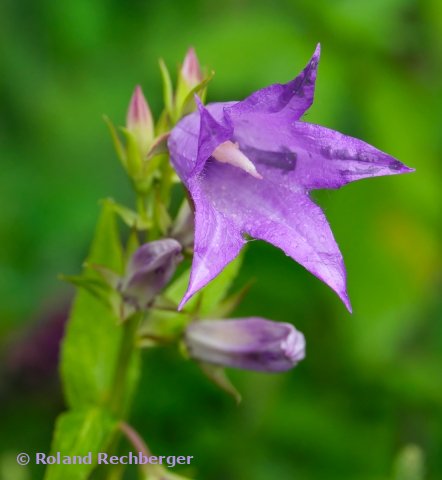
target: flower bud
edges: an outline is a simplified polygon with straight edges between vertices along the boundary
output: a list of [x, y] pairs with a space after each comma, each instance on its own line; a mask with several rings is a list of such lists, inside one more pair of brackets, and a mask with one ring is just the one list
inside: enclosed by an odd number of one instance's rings
[[178, 80], [174, 100], [174, 111], [172, 114], [172, 118], [178, 119], [186, 115], [195, 109], [195, 105], [192, 94], [197, 92], [203, 95], [205, 82], [207, 83], [202, 72], [194, 49], [189, 47], [178, 75]]
[[154, 127], [152, 115], [150, 109], [140, 86], [136, 86], [130, 102], [127, 114], [126, 127], [128, 131], [134, 135], [139, 149], [142, 156], [146, 155], [154, 137]]
[[173, 275], [177, 265], [182, 260], [181, 251], [181, 246], [175, 239], [164, 239], [147, 243], [136, 250], [129, 261], [125, 275], [121, 280], [118, 288], [126, 302], [138, 309], [144, 309], [148, 307], [154, 298], [167, 284]]
[[295, 329], [291, 324], [272, 321], [257, 317], [239, 319], [223, 320], [209, 320], [193, 322], [187, 328], [185, 334], [185, 342], [189, 355], [193, 358], [205, 362], [225, 366], [251, 370], [271, 372], [284, 371], [290, 369], [305, 357], [305, 339], [303, 334]]
[[200, 84], [203, 80], [203, 75], [199, 63], [197, 56], [193, 47], [188, 49], [185, 58], [180, 71], [181, 77], [186, 83], [189, 90]]

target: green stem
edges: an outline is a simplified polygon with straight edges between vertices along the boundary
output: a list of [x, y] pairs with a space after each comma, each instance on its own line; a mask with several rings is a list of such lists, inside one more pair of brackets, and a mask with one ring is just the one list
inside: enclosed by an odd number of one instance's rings
[[134, 354], [137, 347], [135, 342], [136, 334], [139, 324], [139, 316], [134, 314], [131, 318], [130, 316], [123, 325], [123, 331], [122, 340], [120, 346], [120, 350], [117, 358], [115, 375], [110, 397], [110, 410], [119, 418], [124, 418], [126, 413], [127, 405], [125, 405], [125, 395], [127, 387], [127, 378], [131, 363], [134, 357]]

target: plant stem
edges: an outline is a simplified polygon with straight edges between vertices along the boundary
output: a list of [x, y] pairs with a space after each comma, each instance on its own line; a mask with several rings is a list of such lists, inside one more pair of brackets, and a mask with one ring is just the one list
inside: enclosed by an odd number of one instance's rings
[[124, 418], [128, 405], [125, 405], [125, 401], [127, 386], [127, 379], [132, 360], [136, 349], [135, 338], [140, 319], [139, 315], [130, 316], [122, 326], [123, 330], [122, 338], [116, 364], [116, 368], [114, 380], [110, 396], [110, 410], [119, 418]]

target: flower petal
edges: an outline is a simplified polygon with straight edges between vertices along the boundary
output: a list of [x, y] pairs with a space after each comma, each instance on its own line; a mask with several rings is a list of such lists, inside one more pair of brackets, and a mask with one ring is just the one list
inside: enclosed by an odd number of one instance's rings
[[264, 177], [272, 177], [276, 182], [290, 185], [290, 189], [309, 190], [323, 188], [335, 189], [353, 181], [371, 177], [400, 174], [414, 171], [394, 158], [363, 141], [324, 127], [303, 122], [270, 122], [263, 118], [257, 118], [253, 125], [243, 124], [234, 124], [234, 132], [233, 141], [237, 142], [243, 153], [249, 158]]
[[229, 114], [234, 122], [244, 122], [248, 123], [253, 121], [254, 117], [262, 115], [275, 114], [274, 116], [282, 117], [288, 121], [293, 121], [297, 120], [306, 112], [313, 102], [317, 70], [320, 54], [320, 44], [318, 44], [310, 61], [301, 73], [293, 80], [285, 84], [274, 84], [257, 91], [252, 94], [244, 100], [237, 103], [229, 109]]
[[222, 271], [226, 265], [232, 261], [239, 253], [245, 242], [235, 224], [226, 216], [220, 213], [212, 207], [211, 202], [201, 189], [198, 180], [190, 182], [189, 189], [195, 205], [195, 230], [194, 253], [190, 278], [188, 288], [179, 306], [180, 310], [188, 300]]
[[[351, 309], [346, 290], [346, 274], [341, 254], [323, 212], [308, 196], [305, 192], [290, 188], [283, 184], [276, 183], [265, 175], [262, 180], [258, 180], [231, 165], [208, 161], [200, 178], [195, 180], [190, 192], [194, 200], [197, 212], [201, 209], [211, 209], [214, 218], [221, 218], [224, 225], [219, 227], [219, 233], [223, 242], [237, 237], [245, 232], [255, 238], [264, 240], [282, 249], [285, 253], [327, 284], [339, 295], [349, 310]], [[218, 247], [206, 240], [205, 257], [217, 259], [217, 270], [221, 270], [226, 262], [223, 253], [223, 246]], [[196, 238], [195, 245], [196, 250], [199, 243]]]
[[168, 140], [168, 147], [171, 154], [171, 161], [175, 169], [182, 180], [187, 186], [189, 179], [199, 174], [203, 168], [206, 161], [218, 146], [232, 137], [233, 133], [233, 129], [229, 120], [225, 118], [224, 109], [234, 104], [236, 102], [228, 102], [211, 104], [209, 108], [204, 107], [197, 96], [194, 97], [198, 107], [198, 111], [185, 117], [174, 127]]
[[193, 322], [186, 328], [185, 340], [190, 356], [198, 360], [219, 365], [259, 371], [276, 372], [290, 369], [305, 357], [305, 339], [303, 334], [295, 329], [292, 324], [271, 321], [258, 317], [224, 320], [210, 320]]
[[297, 174], [299, 180], [307, 189], [332, 188], [338, 188], [348, 183], [365, 178], [407, 173], [415, 170], [406, 166], [396, 159], [361, 140], [321, 126], [297, 121], [291, 128], [297, 155], [299, 168]]
[[141, 309], [147, 308], [152, 300], [165, 286], [172, 276], [178, 263], [182, 260], [181, 251], [181, 246], [176, 240], [169, 238], [159, 240], [147, 243], [138, 248], [129, 260], [125, 275], [120, 282], [119, 289], [126, 301]]
[[216, 120], [203, 105], [197, 96], [194, 97], [196, 101], [200, 115], [200, 122], [197, 157], [194, 169], [191, 175], [197, 175], [202, 169], [207, 160], [218, 146], [231, 138], [233, 134], [233, 128], [228, 117], [222, 115], [223, 124]]

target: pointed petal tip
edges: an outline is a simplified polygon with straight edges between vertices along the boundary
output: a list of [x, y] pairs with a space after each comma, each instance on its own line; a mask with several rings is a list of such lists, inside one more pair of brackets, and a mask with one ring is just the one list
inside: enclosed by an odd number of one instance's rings
[[345, 306], [350, 314], [354, 313], [353, 312], [352, 306], [349, 298], [347, 294], [345, 294], [345, 297], [341, 297]]
[[196, 292], [192, 292], [189, 288], [184, 295], [181, 301], [178, 306], [177, 310], [181, 312], [185, 305]]
[[319, 57], [321, 53], [321, 46], [320, 42], [318, 42], [315, 49], [313, 56], [315, 57]]
[[348, 312], [352, 315], [353, 311], [349, 296], [346, 289], [342, 291], [336, 290], [333, 287], [334, 292], [338, 295], [339, 299], [341, 300]]
[[394, 160], [390, 165], [390, 175], [395, 175], [411, 173], [415, 172], [415, 168], [409, 167], [398, 160], [394, 159]]
[[347, 275], [343, 261], [342, 262], [342, 267], [345, 273], [344, 280], [344, 286], [343, 288], [339, 290], [335, 290], [341, 300], [344, 304], [349, 313], [352, 315], [353, 311], [350, 299], [347, 290]]
[[205, 108], [199, 96], [195, 92], [194, 96], [194, 100], [197, 106], [200, 113], [205, 110]]

